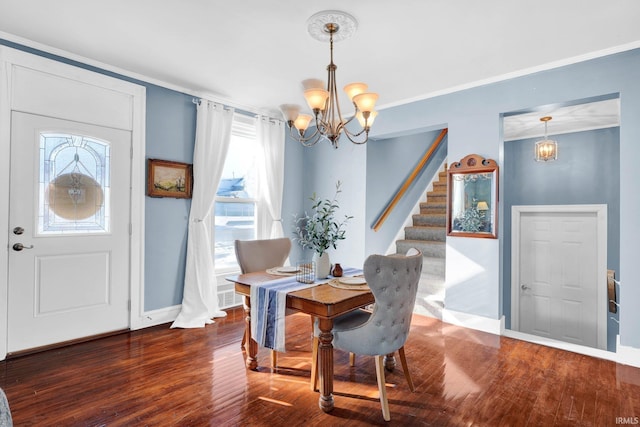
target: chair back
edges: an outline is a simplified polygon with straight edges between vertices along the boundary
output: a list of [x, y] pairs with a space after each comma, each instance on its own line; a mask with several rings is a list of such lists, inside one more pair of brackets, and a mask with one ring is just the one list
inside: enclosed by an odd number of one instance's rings
[[408, 255], [372, 255], [367, 258], [364, 264], [364, 276], [375, 298], [373, 311], [367, 322], [359, 326], [334, 333], [334, 346], [357, 354], [374, 355], [384, 355], [392, 353], [404, 346], [409, 332], [418, 286], [422, 269], [423, 255], [419, 250], [411, 250]]
[[287, 237], [283, 238], [256, 240], [235, 240], [234, 244], [235, 248], [236, 257], [242, 273], [248, 273], [265, 270], [270, 268], [283, 266], [290, 253], [291, 245], [291, 240]]

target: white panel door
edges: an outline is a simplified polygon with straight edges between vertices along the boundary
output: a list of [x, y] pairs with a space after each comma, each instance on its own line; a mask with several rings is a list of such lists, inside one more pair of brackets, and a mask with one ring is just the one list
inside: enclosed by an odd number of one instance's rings
[[131, 132], [19, 112], [13, 112], [11, 121], [10, 216], [8, 302], [8, 352], [14, 352], [127, 328], [129, 324], [129, 259], [130, 165]]
[[522, 332], [581, 345], [598, 348], [598, 276], [597, 219], [595, 213], [547, 212], [528, 212], [520, 217], [519, 269], [520, 273], [519, 290], [519, 330]]

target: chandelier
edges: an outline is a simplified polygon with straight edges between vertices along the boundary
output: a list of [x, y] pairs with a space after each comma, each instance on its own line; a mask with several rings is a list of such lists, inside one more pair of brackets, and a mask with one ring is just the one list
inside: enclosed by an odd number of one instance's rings
[[[327, 67], [328, 75], [326, 89], [322, 88], [324, 84], [321, 80], [310, 79], [303, 82], [304, 89], [304, 96], [314, 115], [300, 113], [301, 107], [293, 104], [286, 104], [279, 106], [289, 127], [291, 136], [305, 146], [312, 146], [322, 139], [329, 140], [334, 148], [338, 147], [338, 139], [343, 133], [353, 144], [363, 144], [367, 142], [370, 129], [378, 113], [373, 109], [379, 96], [375, 93], [367, 92], [367, 85], [360, 82], [345, 85], [344, 90], [354, 104], [355, 114], [347, 120], [343, 118], [340, 108], [336, 83], [336, 66], [333, 61], [333, 43], [348, 38], [354, 34], [358, 22], [351, 15], [337, 11], [325, 11], [314, 14], [307, 22], [310, 35], [320, 41], [324, 41], [328, 38], [330, 49], [330, 62]], [[350, 131], [347, 126], [355, 117], [360, 124], [361, 129], [355, 132]], [[313, 119], [316, 131], [307, 135], [307, 129]]]
[[539, 119], [544, 122], [545, 126], [544, 139], [535, 143], [535, 161], [548, 161], [557, 160], [557, 156], [558, 152], [557, 147], [557, 142], [553, 140], [548, 139], [547, 134], [547, 125], [550, 120], [552, 120], [552, 116], [546, 116]]

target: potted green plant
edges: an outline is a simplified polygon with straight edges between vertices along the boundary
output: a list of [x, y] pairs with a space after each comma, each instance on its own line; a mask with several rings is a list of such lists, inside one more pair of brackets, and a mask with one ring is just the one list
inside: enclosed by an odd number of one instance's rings
[[294, 221], [295, 228], [294, 233], [297, 237], [293, 238], [304, 248], [310, 249], [314, 251], [314, 261], [316, 264], [316, 278], [325, 278], [329, 275], [331, 266], [327, 250], [331, 248], [336, 249], [338, 241], [345, 239], [345, 225], [353, 217], [346, 215], [340, 222], [336, 218], [336, 213], [339, 208], [337, 198], [340, 192], [341, 181], [338, 181], [336, 185], [336, 191], [333, 199], [326, 199], [318, 198], [315, 191], [310, 199], [312, 202], [312, 214], [305, 213], [302, 217], [295, 216]]

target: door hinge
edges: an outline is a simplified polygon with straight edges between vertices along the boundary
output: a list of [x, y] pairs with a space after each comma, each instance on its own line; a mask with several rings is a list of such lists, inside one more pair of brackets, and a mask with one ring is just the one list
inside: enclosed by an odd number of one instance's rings
[[129, 234], [131, 237], [132, 233], [132, 223], [129, 223]]
[[130, 145], [130, 159], [133, 159], [133, 145]]
[[127, 303], [128, 311], [131, 311], [131, 300], [129, 299]]

